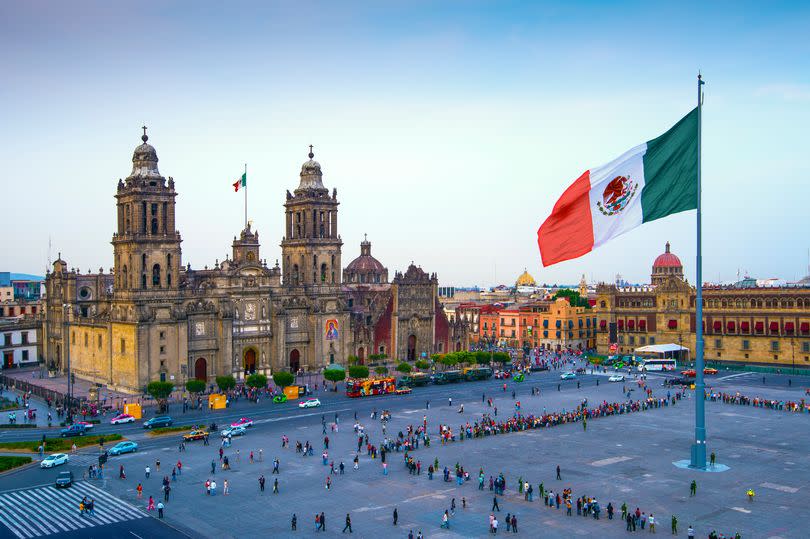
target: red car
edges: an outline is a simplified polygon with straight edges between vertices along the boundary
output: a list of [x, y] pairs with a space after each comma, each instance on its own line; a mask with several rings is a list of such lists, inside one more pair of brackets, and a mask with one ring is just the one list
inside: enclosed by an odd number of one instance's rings
[[[689, 369], [681, 372], [682, 375], [688, 377], [696, 377], [696, 369]], [[704, 375], [716, 375], [718, 372], [718, 370], [713, 368], [704, 368]]]
[[89, 422], [83, 421], [78, 421], [73, 424], [75, 424], [84, 425], [85, 429], [90, 429], [94, 427], [94, 424]]
[[242, 418], [241, 418], [237, 421], [231, 424], [231, 427], [252, 427], [253, 425], [253, 420], [245, 417], [244, 417]]

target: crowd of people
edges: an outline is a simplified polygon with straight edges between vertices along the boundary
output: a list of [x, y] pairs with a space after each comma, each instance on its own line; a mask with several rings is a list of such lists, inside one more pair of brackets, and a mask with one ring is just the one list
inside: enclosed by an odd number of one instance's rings
[[726, 393], [709, 389], [705, 394], [705, 399], [714, 402], [721, 402], [727, 404], [732, 404], [750, 406], [797, 413], [810, 413], [810, 405], [804, 398], [798, 401], [769, 399], [744, 395], [739, 392], [733, 393]]

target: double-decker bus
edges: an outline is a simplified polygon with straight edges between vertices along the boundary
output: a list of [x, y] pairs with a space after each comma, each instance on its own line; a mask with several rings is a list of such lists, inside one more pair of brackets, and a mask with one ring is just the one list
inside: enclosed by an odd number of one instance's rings
[[346, 384], [346, 393], [348, 397], [361, 397], [377, 395], [393, 394], [396, 390], [396, 382], [394, 377], [386, 377], [384, 378], [347, 379]]

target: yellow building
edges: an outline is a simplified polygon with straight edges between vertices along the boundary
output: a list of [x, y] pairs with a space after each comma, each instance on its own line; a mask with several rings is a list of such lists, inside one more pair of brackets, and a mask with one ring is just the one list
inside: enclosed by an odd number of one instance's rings
[[[758, 287], [753, 279], [747, 279], [733, 285], [720, 287], [704, 287], [703, 300], [704, 353], [707, 361], [747, 363], [786, 367], [810, 367], [810, 283], [805, 279], [796, 284], [777, 287]], [[597, 352], [609, 354], [611, 344], [616, 344], [618, 353], [630, 353], [636, 348], [644, 345], [674, 343], [689, 348], [689, 357], [694, 357], [696, 347], [695, 288], [683, 279], [683, 268], [677, 256], [671, 253], [667, 244], [666, 250], [653, 264], [650, 286], [619, 288], [614, 285], [598, 285], [595, 309], [598, 322]]]

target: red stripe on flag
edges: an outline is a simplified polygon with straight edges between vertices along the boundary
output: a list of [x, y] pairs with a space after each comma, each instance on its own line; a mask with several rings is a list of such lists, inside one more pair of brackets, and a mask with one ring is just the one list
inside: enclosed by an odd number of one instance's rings
[[235, 192], [238, 192], [239, 188], [241, 184], [241, 180], [236, 181], [238, 182], [233, 183], [233, 185]]
[[567, 188], [555, 205], [551, 214], [538, 229], [538, 244], [541, 254], [543, 265], [547, 266], [584, 255], [592, 250], [594, 242], [593, 227], [589, 200], [590, 182], [589, 171], [586, 171]]

